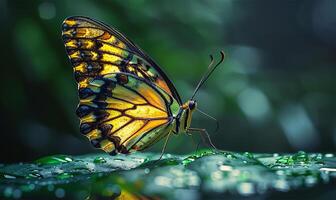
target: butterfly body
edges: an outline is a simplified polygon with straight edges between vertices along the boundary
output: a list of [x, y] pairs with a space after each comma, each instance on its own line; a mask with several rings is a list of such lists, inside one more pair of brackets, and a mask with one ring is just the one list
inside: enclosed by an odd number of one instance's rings
[[100, 148], [111, 154], [143, 150], [169, 134], [187, 132], [191, 123], [192, 114], [196, 107], [196, 101], [190, 100], [183, 104], [177, 91], [172, 83], [158, 65], [138, 47], [119, 32], [101, 22], [85, 17], [68, 17], [63, 23], [62, 35], [66, 51], [73, 67], [75, 78], [78, 84], [79, 105], [76, 112], [80, 120], [80, 132], [89, 138], [93, 146]]
[[180, 109], [178, 114], [175, 118], [176, 124], [175, 128], [174, 133], [183, 133], [188, 132], [189, 127], [190, 128], [192, 117], [193, 112], [196, 108], [197, 104], [196, 101], [190, 100], [180, 106]]

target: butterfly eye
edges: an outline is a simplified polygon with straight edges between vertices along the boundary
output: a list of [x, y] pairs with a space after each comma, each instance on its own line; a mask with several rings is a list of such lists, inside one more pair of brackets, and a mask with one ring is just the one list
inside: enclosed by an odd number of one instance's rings
[[196, 106], [196, 102], [194, 101], [189, 101], [189, 105], [188, 106], [190, 110], [194, 110]]

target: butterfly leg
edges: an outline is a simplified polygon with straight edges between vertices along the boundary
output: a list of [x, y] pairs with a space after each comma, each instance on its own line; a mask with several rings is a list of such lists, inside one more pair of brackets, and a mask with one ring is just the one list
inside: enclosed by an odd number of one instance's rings
[[156, 162], [161, 160], [163, 156], [168, 143], [169, 139], [171, 135], [172, 131], [171, 130], [168, 134], [163, 147], [159, 158]]
[[[187, 131], [187, 133], [191, 134], [192, 132], [196, 132], [200, 133], [202, 139], [204, 143], [209, 144], [210, 144], [211, 147], [217, 151], [219, 151], [215, 146], [211, 140], [210, 136], [209, 135], [209, 134], [206, 129], [202, 128], [188, 128]], [[209, 143], [206, 143], [203, 136], [206, 136], [207, 140], [208, 138]]]
[[[193, 145], [195, 146], [195, 152], [197, 152], [201, 141], [199, 139], [198, 143], [196, 140], [195, 142], [195, 139], [192, 134], [188, 133], [187, 134], [191, 136]], [[203, 136], [202, 139], [204, 142]]]

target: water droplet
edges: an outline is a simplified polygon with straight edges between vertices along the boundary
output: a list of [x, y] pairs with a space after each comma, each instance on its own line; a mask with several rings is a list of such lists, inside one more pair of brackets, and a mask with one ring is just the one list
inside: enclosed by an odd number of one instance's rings
[[65, 173], [58, 174], [57, 177], [59, 179], [67, 179], [73, 177], [73, 175], [69, 173], [63, 172]]
[[186, 158], [182, 161], [183, 166], [184, 165], [187, 165], [196, 160], [198, 158], [195, 156], [190, 156]]
[[145, 174], [149, 174], [150, 173], [150, 169], [149, 168], [145, 168], [144, 172]]
[[235, 159], [237, 157], [233, 155], [234, 154], [228, 153], [224, 155], [226, 156], [225, 157], [229, 159]]
[[314, 164], [318, 164], [322, 165], [324, 164], [323, 159], [323, 155], [321, 154], [312, 154], [310, 155], [306, 153], [303, 151], [299, 151], [299, 152], [293, 155], [288, 155], [280, 156], [276, 161], [277, 164], [288, 165], [303, 165]]
[[93, 162], [96, 163], [105, 163], [108, 162], [104, 159], [106, 158], [100, 157], [96, 157]]
[[334, 154], [330, 153], [328, 153], [324, 155], [326, 156], [324, 157], [329, 158], [334, 157]]
[[91, 172], [90, 169], [86, 168], [88, 167], [83, 167], [81, 166], [80, 167], [76, 167], [74, 168], [77, 172], [84, 173], [88, 173], [86, 172], [90, 173]]
[[161, 165], [166, 165], [164, 166], [172, 165], [176, 165], [180, 163], [176, 160], [174, 159], [166, 159], [165, 161], [164, 159], [164, 163], [163, 161]]
[[286, 156], [280, 156], [276, 161], [277, 165], [278, 164], [290, 165], [294, 163], [294, 161], [292, 157], [293, 156], [288, 156], [284, 155]]
[[249, 152], [245, 152], [243, 155], [250, 159], [254, 159], [254, 155], [253, 154]]
[[150, 161], [152, 159], [146, 158], [144, 160], [143, 158], [143, 163]]
[[86, 166], [87, 164], [87, 168], [90, 172], [94, 172], [96, 168], [95, 164], [93, 163], [87, 163]]
[[306, 164], [310, 161], [309, 160], [308, 154], [307, 154], [303, 151], [299, 151], [299, 152], [295, 154], [292, 156], [293, 160], [296, 164]]
[[323, 159], [323, 155], [320, 153], [318, 153], [315, 157], [316, 160], [320, 160]]
[[336, 168], [320, 168], [321, 171], [330, 172], [336, 172]]
[[39, 172], [39, 170], [35, 169], [30, 172], [32, 173], [30, 173], [26, 176], [24, 177], [28, 179], [33, 178], [43, 178], [43, 174], [42, 176]]
[[70, 157], [65, 155], [55, 155], [53, 156], [49, 156], [41, 158], [35, 161], [37, 164], [44, 165], [52, 165], [64, 163], [71, 162], [74, 160]]
[[8, 174], [4, 174], [3, 177], [7, 179], [16, 179], [17, 177], [13, 175]]

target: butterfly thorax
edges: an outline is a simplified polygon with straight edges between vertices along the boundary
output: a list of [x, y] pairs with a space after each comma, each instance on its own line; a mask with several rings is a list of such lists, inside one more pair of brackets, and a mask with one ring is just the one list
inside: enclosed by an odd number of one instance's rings
[[197, 105], [196, 101], [192, 100], [187, 101], [187, 102], [180, 106], [180, 109], [178, 115], [176, 116], [176, 120], [175, 133], [179, 133], [188, 132], [186, 131], [190, 128], [193, 111], [196, 109]]

